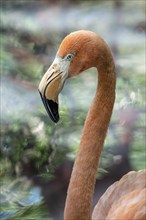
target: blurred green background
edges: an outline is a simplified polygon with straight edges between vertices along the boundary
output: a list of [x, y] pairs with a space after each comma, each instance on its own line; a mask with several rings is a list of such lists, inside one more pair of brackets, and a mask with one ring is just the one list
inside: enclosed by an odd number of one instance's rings
[[64, 0], [1, 0], [0, 34], [1, 86], [1, 114], [0, 179], [1, 190], [0, 194], [1, 206], [0, 219], [45, 219], [62, 220], [67, 187], [72, 167], [78, 148], [80, 137], [86, 116], [96, 88], [97, 74], [95, 69], [91, 69], [77, 77], [68, 80], [60, 96], [60, 121], [57, 125], [52, 123], [45, 110], [38, 93], [38, 85], [43, 75], [52, 62], [58, 47], [63, 38], [70, 32], [81, 29], [88, 29], [94, 31], [103, 37], [111, 47], [116, 64], [117, 76], [117, 85], [116, 100], [113, 114], [101, 159], [96, 185], [94, 203], [96, 202], [108, 186], [130, 170], [144, 169], [146, 160], [145, 143], [146, 124], [145, 115], [145, 87], [146, 83], [145, 72], [145, 34], [146, 30], [145, 17], [146, 2], [142, 0], [108, 0], [84, 1], [74, 0], [70, 1]]

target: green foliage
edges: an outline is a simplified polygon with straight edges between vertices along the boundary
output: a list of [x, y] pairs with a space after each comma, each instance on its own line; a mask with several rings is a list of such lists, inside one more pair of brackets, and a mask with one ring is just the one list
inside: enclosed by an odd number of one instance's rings
[[37, 220], [44, 219], [49, 219], [47, 210], [45, 206], [41, 196], [40, 195], [39, 188], [32, 188], [29, 182], [24, 178], [18, 178], [15, 180], [8, 178], [4, 178], [2, 182], [0, 183], [1, 191], [0, 193], [1, 199], [0, 214], [1, 220], [7, 219], [8, 220], [14, 220], [18, 219], [27, 220], [32, 219]]
[[[17, 77], [30, 82], [37, 83], [43, 70], [43, 67], [41, 62], [37, 60], [37, 58], [31, 53], [33, 53], [33, 49], [32, 45], [29, 49], [30, 44], [26, 45], [24, 50], [22, 43], [22, 40], [15, 36], [6, 36], [3, 34], [1, 34], [0, 37], [2, 45], [1, 49], [0, 47], [0, 52], [1, 66], [3, 73], [3, 75], [7, 75], [13, 77]], [[11, 48], [11, 44], [15, 44], [15, 48]]]
[[[60, 121], [56, 126], [52, 123], [43, 107], [37, 106], [31, 114], [24, 109], [20, 113], [16, 113], [8, 115], [7, 120], [2, 120], [1, 135], [1, 144], [0, 151], [1, 155], [0, 162], [1, 192], [2, 204], [1, 209], [4, 219], [20, 219], [24, 220], [33, 219], [38, 220], [47, 218], [42, 198], [38, 203], [28, 204], [24, 202], [31, 192], [31, 187], [26, 179], [18, 179], [15, 177], [30, 175], [30, 179], [36, 176], [40, 178], [44, 181], [52, 179], [55, 169], [66, 159], [71, 160], [75, 159], [85, 118], [94, 94], [95, 94], [97, 75], [93, 68], [77, 78], [72, 79], [66, 84], [64, 89], [60, 98]], [[41, 6], [45, 5], [44, 1], [28, 0], [3, 0], [2, 3], [1, 19], [2, 29], [0, 37], [1, 44], [0, 51], [0, 61], [2, 77], [7, 75], [7, 79], [14, 87], [16, 84], [15, 79], [19, 79], [19, 88], [22, 87], [25, 92], [20, 95], [22, 103], [26, 91], [28, 95], [31, 91], [38, 95], [37, 87], [42, 76], [51, 63], [61, 40], [69, 31], [69, 29], [61, 31], [47, 30], [46, 26], [40, 27], [39, 21], [42, 19], [38, 13], [37, 21], [35, 15], [34, 10], [40, 10]], [[133, 44], [127, 43], [133, 32], [136, 16], [132, 16], [130, 21], [129, 8], [135, 8], [134, 4], [128, 3], [128, 8], [126, 5], [128, 1], [123, 2], [124, 17], [126, 12], [129, 18], [123, 20], [125, 27], [121, 29], [121, 37], [113, 47], [117, 46], [118, 55], [115, 58], [118, 68], [117, 73], [117, 90], [115, 108], [107, 138], [106, 137], [105, 148], [118, 144], [121, 136], [122, 126], [117, 117], [117, 112], [121, 110], [129, 107], [134, 109], [138, 112], [139, 116], [134, 127], [133, 142], [131, 143], [130, 160], [133, 169], [138, 170], [144, 168], [146, 159], [145, 144], [145, 89], [146, 79], [144, 74], [145, 56], [143, 48], [144, 44], [141, 40], [142, 32], [139, 36], [138, 41], [133, 40]], [[101, 8], [97, 9], [97, 16], [99, 16], [98, 11], [103, 11], [104, 17], [104, 25], [100, 22], [92, 29], [100, 33], [108, 39], [107, 34], [111, 34], [109, 38], [116, 40], [115, 32], [101, 33], [110, 29], [106, 27], [112, 26], [109, 17], [110, 10], [113, 12], [112, 7], [116, 1], [105, 1]], [[102, 157], [99, 170], [99, 178], [107, 173], [106, 169], [112, 161], [113, 155], [106, 152]], [[81, 7], [85, 6], [83, 13], [88, 12], [88, 17], [91, 13], [91, 10], [96, 7], [89, 1], [81, 2]], [[129, 38], [124, 38], [128, 33], [124, 34], [124, 28], [127, 30], [129, 24], [134, 25], [129, 29]], [[11, 114], [11, 107], [8, 99], [6, 103], [9, 108]], [[108, 17], [104, 11], [104, 7], [108, 11]], [[24, 82], [31, 87], [23, 87]], [[19, 18], [18, 24], [13, 17]], [[21, 93], [17, 86], [16, 88], [17, 92]], [[137, 1], [137, 6], [142, 4]], [[112, 25], [115, 26], [115, 19]], [[85, 25], [81, 24], [81, 28]], [[29, 94], [27, 98], [29, 101]], [[114, 14], [112, 13], [112, 19]]]
[[[12, 173], [16, 171], [21, 174], [23, 173], [23, 168], [30, 163], [33, 163], [35, 171], [36, 171], [36, 175], [48, 175], [48, 178], [52, 176], [55, 167], [62, 162], [65, 156], [66, 152], [68, 152], [67, 148], [62, 147], [56, 149], [56, 145], [52, 142], [51, 144], [51, 137], [52, 139], [56, 136], [55, 133], [55, 129], [48, 127], [44, 127], [44, 123], [41, 129], [43, 130], [36, 131], [42, 122], [39, 122], [36, 128], [32, 127], [26, 122], [21, 122], [16, 121], [15, 123], [11, 124], [4, 124], [2, 128], [1, 139], [1, 161], [10, 162], [4, 168], [1, 162], [2, 168], [2, 174], [6, 175], [5, 174], [6, 167], [10, 169], [6, 170], [9, 174], [11, 168]], [[46, 137], [50, 137], [50, 142], [48, 142], [49, 138]], [[11, 162], [11, 167], [10, 165]]]
[[145, 168], [146, 170], [146, 139], [145, 132], [142, 132], [141, 129], [139, 130], [135, 133], [135, 140], [132, 146], [130, 157], [132, 165], [133, 166], [135, 170], [140, 170]]

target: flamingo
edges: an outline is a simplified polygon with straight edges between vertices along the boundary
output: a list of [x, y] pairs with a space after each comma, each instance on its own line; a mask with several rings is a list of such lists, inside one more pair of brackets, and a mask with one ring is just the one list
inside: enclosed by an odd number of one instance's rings
[[86, 118], [77, 155], [73, 168], [66, 199], [64, 214], [64, 220], [125, 220], [142, 220], [146, 219], [146, 170], [132, 171], [122, 177], [122, 179], [110, 186], [105, 193], [100, 199], [95, 207], [91, 217], [92, 200], [95, 184], [99, 160], [103, 146], [111, 116], [115, 99], [115, 93], [116, 79], [115, 66], [111, 51], [106, 42], [99, 36], [95, 33], [87, 30], [80, 30], [71, 33], [65, 37], [60, 45], [53, 63], [44, 75], [39, 85], [39, 91], [44, 105], [52, 121], [56, 123], [59, 121], [58, 102], [58, 98], [59, 94], [62, 89], [64, 84], [67, 79], [76, 75], [92, 67], [98, 68], [98, 83], [96, 93]]

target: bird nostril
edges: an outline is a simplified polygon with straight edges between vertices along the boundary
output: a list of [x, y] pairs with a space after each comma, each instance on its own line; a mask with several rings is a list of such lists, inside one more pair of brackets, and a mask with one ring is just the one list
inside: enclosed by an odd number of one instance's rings
[[47, 79], [47, 81], [51, 78], [54, 73], [53, 71], [52, 73]]

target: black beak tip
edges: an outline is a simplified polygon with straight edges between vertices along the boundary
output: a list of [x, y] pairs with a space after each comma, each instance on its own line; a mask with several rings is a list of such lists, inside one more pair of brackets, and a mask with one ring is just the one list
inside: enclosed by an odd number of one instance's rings
[[45, 99], [47, 100], [45, 100], [46, 104], [46, 108], [49, 115], [53, 122], [57, 123], [59, 120], [58, 105], [57, 103], [52, 100]]
[[49, 100], [45, 98], [47, 97], [42, 97], [42, 94], [40, 93], [42, 100], [48, 114], [53, 122], [57, 123], [59, 120], [58, 105], [57, 103], [52, 100]]

